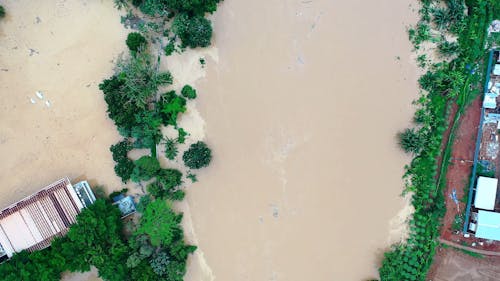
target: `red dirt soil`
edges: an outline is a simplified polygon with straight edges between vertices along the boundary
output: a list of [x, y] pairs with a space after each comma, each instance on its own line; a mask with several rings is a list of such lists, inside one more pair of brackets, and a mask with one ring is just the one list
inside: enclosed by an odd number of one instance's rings
[[[455, 242], [463, 245], [470, 246], [474, 243], [474, 247], [483, 250], [500, 251], [500, 242], [493, 242], [475, 238], [474, 237], [464, 238], [460, 226], [460, 231], [456, 232], [452, 228], [453, 223], [457, 214], [465, 214], [466, 202], [463, 202], [464, 193], [468, 188], [473, 162], [476, 138], [480, 120], [482, 95], [479, 95], [466, 110], [460, 121], [453, 144], [452, 153], [446, 179], [446, 188], [444, 192], [446, 205], [446, 211], [441, 232], [441, 237], [446, 240]], [[452, 199], [451, 195], [454, 188], [459, 202], [458, 208]]]

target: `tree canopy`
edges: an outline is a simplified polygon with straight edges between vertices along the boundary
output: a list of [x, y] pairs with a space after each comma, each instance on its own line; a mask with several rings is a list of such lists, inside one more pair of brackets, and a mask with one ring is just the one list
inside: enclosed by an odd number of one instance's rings
[[200, 47], [206, 47], [210, 45], [212, 35], [212, 31], [211, 22], [207, 19], [202, 16], [191, 16], [185, 13], [179, 13], [175, 18], [172, 24], [172, 30], [174, 34], [178, 36], [181, 40], [183, 45], [193, 48]]
[[197, 169], [208, 166], [211, 160], [211, 149], [203, 142], [199, 141], [191, 145], [188, 150], [184, 152], [183, 157], [184, 162], [186, 166], [192, 169]]
[[167, 245], [171, 243], [174, 237], [174, 232], [178, 224], [183, 217], [175, 214], [167, 202], [163, 200], [155, 200], [147, 205], [142, 217], [141, 222], [137, 230], [137, 234], [144, 234], [148, 235], [153, 246]]
[[147, 42], [146, 38], [141, 35], [140, 33], [136, 32], [131, 32], [133, 33], [129, 33], [126, 40], [126, 44], [130, 51], [135, 52], [139, 51], [140, 49], [145, 47], [147, 43]]
[[142, 157], [135, 161], [135, 167], [131, 176], [131, 179], [135, 182], [143, 181], [151, 179], [153, 177], [155, 177], [160, 169], [160, 165], [157, 159], [153, 157], [149, 156], [142, 156]]

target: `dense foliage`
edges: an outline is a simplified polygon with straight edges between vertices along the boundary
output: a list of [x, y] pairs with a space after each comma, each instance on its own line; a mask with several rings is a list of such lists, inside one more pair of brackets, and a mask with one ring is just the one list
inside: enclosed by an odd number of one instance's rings
[[32, 253], [22, 252], [16, 255], [9, 261], [0, 266], [0, 275], [3, 280], [22, 280], [31, 281], [60, 280], [60, 274], [64, 271], [89, 271], [91, 265], [98, 268], [100, 276], [106, 280], [127, 280], [127, 269], [123, 266], [123, 262], [127, 257], [128, 248], [121, 234], [122, 224], [119, 211], [116, 207], [99, 198], [94, 204], [83, 210], [77, 218], [77, 223], [72, 226], [66, 236], [53, 241], [51, 248]]
[[147, 42], [146, 38], [141, 35], [140, 33], [136, 32], [131, 32], [133, 33], [129, 33], [126, 40], [126, 44], [130, 51], [135, 52], [136, 52], [145, 47], [147, 43]]
[[405, 152], [418, 153], [419, 153], [425, 144], [424, 142], [425, 140], [425, 136], [422, 136], [420, 132], [412, 128], [407, 128], [402, 132], [398, 134], [399, 142], [400, 145]]
[[[473, 1], [447, 0], [447, 7], [433, 10], [434, 5], [432, 0], [422, 0], [421, 21], [408, 33], [417, 50], [420, 43], [427, 40], [438, 41], [442, 39], [433, 37], [431, 30], [431, 19], [435, 27], [459, 36], [456, 57], [448, 62], [441, 62], [431, 65], [427, 73], [420, 78], [419, 82], [422, 89], [427, 92], [416, 102], [419, 107], [414, 118], [418, 125], [418, 131], [409, 132], [408, 140], [421, 144], [408, 146], [410, 151], [420, 146], [413, 160], [406, 169], [405, 178], [407, 182], [406, 192], [412, 192], [412, 204], [415, 209], [410, 225], [410, 233], [407, 242], [392, 246], [392, 250], [386, 253], [379, 272], [381, 280], [393, 281], [410, 280], [426, 280], [427, 271], [432, 263], [442, 218], [445, 212], [443, 189], [446, 172], [449, 161], [452, 140], [460, 115], [473, 98], [480, 92], [478, 85], [481, 73], [477, 71], [484, 53], [486, 28], [492, 20], [493, 9], [498, 9], [500, 2], [492, 0], [477, 0]], [[457, 113], [450, 127], [450, 136], [442, 151], [443, 136], [448, 124], [447, 120], [451, 105], [457, 107]], [[469, 14], [464, 14], [466, 6]], [[438, 166], [438, 157], [442, 159]]]
[[211, 13], [215, 11], [217, 7], [217, 4], [222, 0], [133, 0], [133, 4], [140, 7], [141, 11], [147, 14], [152, 16], [163, 15], [167, 15], [170, 13], [186, 12], [184, 13], [203, 15], [206, 13]]
[[170, 160], [174, 160], [178, 153], [178, 150], [176, 142], [174, 139], [167, 138], [165, 142], [165, 157]]
[[132, 173], [131, 177], [132, 181], [136, 182], [149, 180], [157, 175], [160, 170], [160, 165], [158, 161], [155, 157], [149, 156], [143, 156], [134, 162], [135, 166]]
[[128, 181], [131, 175], [134, 168], [134, 162], [128, 158], [127, 153], [133, 148], [129, 141], [123, 139], [122, 141], [110, 147], [110, 150], [112, 153], [113, 160], [117, 163], [114, 168], [116, 174], [121, 178], [124, 183]]
[[208, 166], [212, 158], [210, 149], [204, 142], [198, 141], [190, 146], [188, 150], [184, 152], [183, 156], [183, 160], [186, 166], [192, 169], [197, 169]]
[[196, 90], [192, 87], [190, 85], [186, 85], [182, 88], [181, 92], [182, 96], [189, 99], [195, 99], [197, 97]]
[[181, 40], [183, 45], [193, 48], [200, 47], [206, 47], [210, 45], [212, 35], [212, 31], [211, 22], [207, 19], [202, 16], [191, 16], [185, 13], [181, 13], [176, 16], [172, 24], [172, 30], [174, 34], [178, 36]]

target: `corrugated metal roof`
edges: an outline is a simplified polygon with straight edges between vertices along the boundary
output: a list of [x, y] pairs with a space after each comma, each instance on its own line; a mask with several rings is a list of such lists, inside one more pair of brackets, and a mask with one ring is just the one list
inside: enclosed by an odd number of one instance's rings
[[474, 206], [479, 209], [492, 210], [494, 209], [496, 197], [497, 189], [498, 179], [494, 178], [483, 177], [479, 177], [477, 183]]
[[14, 252], [18, 252], [25, 249], [29, 251], [42, 249], [48, 246], [54, 238], [65, 234], [70, 225], [76, 222], [76, 217], [82, 208], [82, 204], [79, 200], [68, 178], [64, 178], [46, 187], [38, 192], [0, 211], [0, 243], [6, 254], [10, 257]]
[[476, 234], [475, 235], [476, 237], [485, 239], [494, 240], [500, 241], [500, 213], [491, 212], [487, 211], [479, 210], [478, 214]]

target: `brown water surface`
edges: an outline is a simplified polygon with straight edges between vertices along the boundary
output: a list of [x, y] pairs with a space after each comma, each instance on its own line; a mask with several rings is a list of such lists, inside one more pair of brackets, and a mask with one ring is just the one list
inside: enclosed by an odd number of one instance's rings
[[192, 260], [188, 279], [229, 281], [258, 280], [361, 280], [376, 276], [376, 268], [382, 253], [390, 242], [398, 241], [402, 234], [398, 224], [406, 213], [401, 211], [405, 204], [401, 198], [403, 166], [409, 159], [398, 149], [395, 134], [409, 123], [413, 109], [410, 102], [416, 97], [416, 67], [412, 61], [405, 27], [416, 19], [409, 0], [353, 1], [263, 1], [228, 1], [222, 3], [215, 20], [215, 43], [219, 52], [218, 64], [209, 60], [207, 77], [199, 83], [201, 96], [197, 106], [206, 122], [206, 140], [214, 150], [213, 165], [199, 173], [199, 182], [191, 187], [187, 199], [200, 256]]

